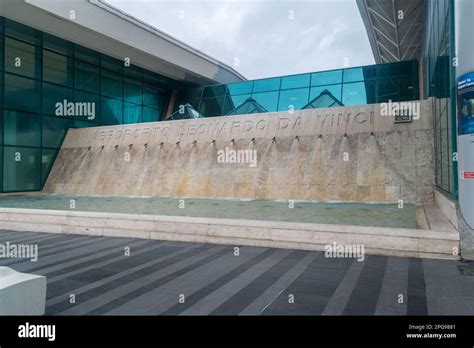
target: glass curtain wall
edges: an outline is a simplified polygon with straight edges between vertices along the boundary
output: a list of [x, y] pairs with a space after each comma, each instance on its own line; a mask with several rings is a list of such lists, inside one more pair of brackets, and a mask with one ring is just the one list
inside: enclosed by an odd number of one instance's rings
[[[173, 82], [161, 76], [133, 66], [125, 67], [123, 62], [9, 20], [0, 17], [0, 86], [1, 90], [0, 111], [0, 192], [29, 191], [40, 190], [44, 184], [55, 157], [68, 128], [159, 121], [165, 112]], [[70, 110], [67, 103], [77, 103], [88, 108], [79, 110], [74, 104], [74, 109]], [[58, 103], [66, 107], [59, 107]]]
[[427, 4], [426, 33], [425, 51], [426, 91], [427, 97], [434, 97], [433, 112], [434, 141], [435, 149], [435, 180], [437, 187], [456, 198], [457, 198], [457, 169], [452, 155], [456, 150], [456, 135], [455, 100], [455, 71], [452, 62], [454, 56], [453, 52], [454, 46], [453, 41], [453, 16], [454, 6], [452, 0], [428, 0]]
[[418, 62], [414, 60], [392, 63], [350, 68], [255, 80], [236, 83], [215, 85], [192, 89], [180, 99], [176, 107], [187, 102], [206, 117], [241, 114], [253, 109], [253, 113], [297, 110], [315, 107], [322, 96], [329, 97], [333, 106], [342, 106], [360, 105], [385, 102], [389, 100], [396, 101], [419, 100], [418, 77]]

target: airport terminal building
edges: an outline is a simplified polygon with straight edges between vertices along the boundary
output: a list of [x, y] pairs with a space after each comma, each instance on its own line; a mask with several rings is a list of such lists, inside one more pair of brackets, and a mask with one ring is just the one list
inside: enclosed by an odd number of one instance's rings
[[[6, 193], [42, 190], [68, 129], [172, 120], [177, 119], [287, 112], [301, 110], [423, 100], [430, 99], [433, 124], [434, 181], [436, 188], [433, 197], [454, 221], [456, 213], [448, 208], [461, 200], [461, 211], [468, 225], [474, 228], [474, 212], [467, 211], [474, 192], [469, 178], [460, 177], [460, 173], [474, 172], [472, 144], [463, 144], [459, 150], [460, 138], [457, 129], [457, 77], [474, 70], [474, 57], [471, 38], [460, 34], [472, 32], [468, 25], [469, 16], [457, 18], [474, 10], [469, 1], [439, 0], [387, 1], [357, 0], [358, 5], [377, 64], [248, 81], [234, 69], [99, 0], [48, 1], [32, 0], [5, 0], [0, 6], [0, 89], [0, 192]], [[458, 152], [464, 167], [458, 167]]]

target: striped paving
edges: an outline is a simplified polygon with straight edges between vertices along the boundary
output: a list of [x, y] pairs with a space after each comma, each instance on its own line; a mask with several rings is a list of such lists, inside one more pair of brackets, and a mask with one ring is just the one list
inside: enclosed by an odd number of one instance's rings
[[7, 243], [39, 245], [39, 259], [35, 262], [25, 259], [0, 259], [0, 266], [8, 266], [18, 271], [46, 275], [48, 280], [46, 313], [50, 315], [417, 315], [435, 314], [440, 315], [474, 315], [474, 277], [461, 275], [457, 267], [461, 262], [453, 261], [377, 256], [366, 256], [363, 262], [350, 258], [326, 258], [323, 252], [264, 248], [241, 246], [236, 256], [234, 246], [136, 239], [0, 231], [0, 245]]

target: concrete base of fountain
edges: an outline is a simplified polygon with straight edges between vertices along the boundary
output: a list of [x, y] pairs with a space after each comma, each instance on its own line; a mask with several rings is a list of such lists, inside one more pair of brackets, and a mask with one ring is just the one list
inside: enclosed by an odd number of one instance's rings
[[[54, 194], [226, 198], [377, 202], [390, 202], [419, 203], [433, 200], [433, 152], [431, 112], [431, 101], [420, 101], [421, 118], [410, 123], [394, 123], [393, 117], [381, 115], [381, 104], [361, 106], [248, 115], [101, 127], [69, 130], [47, 181], [44, 192]], [[256, 156], [256, 164], [250, 161], [234, 161], [221, 155], [230, 151], [245, 151]]]

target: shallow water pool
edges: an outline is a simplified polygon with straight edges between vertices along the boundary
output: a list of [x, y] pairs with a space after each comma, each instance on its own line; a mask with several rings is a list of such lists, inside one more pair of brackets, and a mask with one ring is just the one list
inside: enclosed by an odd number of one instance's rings
[[[11, 195], [0, 197], [0, 207], [39, 209], [87, 211], [140, 214], [199, 217], [241, 219], [279, 221], [370, 226], [409, 228], [416, 228], [416, 210], [415, 205], [405, 204], [401, 210], [396, 204], [336, 203], [306, 202], [295, 202], [293, 208], [289, 208], [289, 203], [281, 201], [213, 199], [146, 197], [75, 196], [57, 195]], [[74, 200], [75, 208], [71, 209], [71, 200]]]

